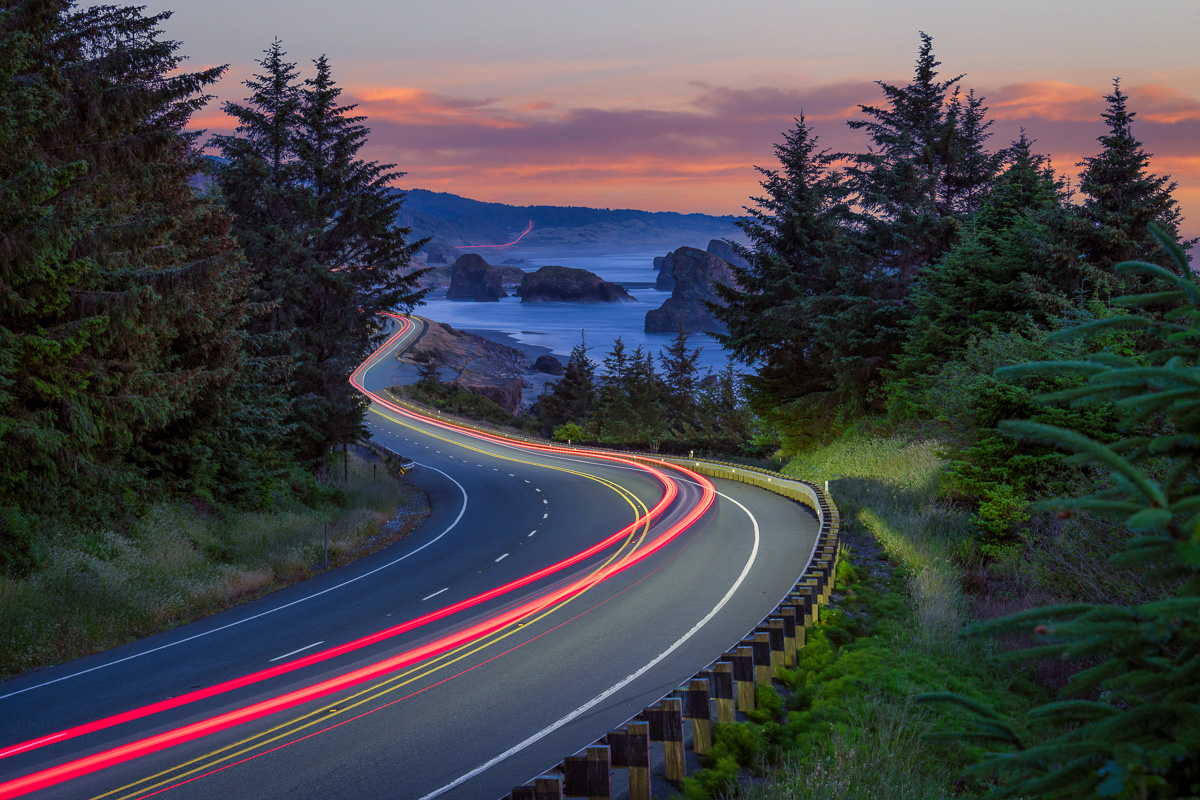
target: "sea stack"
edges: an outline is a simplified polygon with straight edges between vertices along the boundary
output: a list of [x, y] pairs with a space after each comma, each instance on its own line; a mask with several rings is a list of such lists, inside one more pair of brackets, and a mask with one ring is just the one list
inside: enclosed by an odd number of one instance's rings
[[571, 303], [606, 303], [639, 302], [620, 285], [605, 281], [588, 270], [558, 266], [544, 266], [535, 272], [526, 274], [517, 293], [522, 299], [522, 303], [566, 302]]
[[673, 333], [682, 325], [686, 333], [710, 332], [723, 334], [728, 329], [708, 308], [706, 303], [725, 304], [716, 293], [715, 284], [735, 286], [736, 282], [729, 263], [706, 251], [691, 247], [682, 247], [670, 254], [665, 261], [663, 272], [669, 267], [673, 284], [672, 294], [661, 307], [646, 313], [644, 330], [649, 333]]
[[483, 302], [495, 302], [508, 294], [502, 287], [503, 277], [500, 270], [488, 263], [478, 254], [471, 253], [460, 256], [451, 267], [451, 281], [447, 293], [447, 299]]

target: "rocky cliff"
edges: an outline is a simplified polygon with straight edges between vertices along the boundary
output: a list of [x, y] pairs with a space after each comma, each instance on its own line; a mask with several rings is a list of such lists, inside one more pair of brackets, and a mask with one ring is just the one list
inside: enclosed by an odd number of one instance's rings
[[544, 266], [535, 272], [526, 274], [517, 293], [524, 303], [555, 302], [588, 303], [604, 303], [637, 302], [624, 288], [617, 284], [605, 281], [593, 273], [587, 270], [557, 266]]
[[707, 309], [706, 302], [721, 303], [715, 289], [715, 284], [736, 285], [729, 263], [711, 253], [691, 247], [682, 247], [670, 254], [665, 261], [660, 276], [666, 271], [668, 263], [674, 284], [671, 295], [660, 308], [649, 311], [645, 319], [645, 332], [674, 333], [681, 324], [687, 333], [707, 332], [726, 332], [726, 326]]

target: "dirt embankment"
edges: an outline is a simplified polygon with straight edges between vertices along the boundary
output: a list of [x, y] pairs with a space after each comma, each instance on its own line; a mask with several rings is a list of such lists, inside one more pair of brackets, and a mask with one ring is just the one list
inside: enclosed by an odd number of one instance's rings
[[531, 385], [523, 377], [528, 367], [529, 357], [521, 350], [469, 333], [457, 330], [445, 323], [428, 321], [428, 327], [418, 344], [406, 353], [400, 361], [416, 364], [433, 358], [443, 365], [442, 380], [488, 397], [513, 414], [518, 413], [522, 399], [522, 389]]

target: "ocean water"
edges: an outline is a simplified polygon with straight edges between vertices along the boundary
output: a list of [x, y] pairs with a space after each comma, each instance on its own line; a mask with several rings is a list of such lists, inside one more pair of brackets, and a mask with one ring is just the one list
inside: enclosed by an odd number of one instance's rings
[[[445, 300], [443, 289], [416, 310], [417, 314], [467, 331], [484, 330], [502, 331], [523, 344], [547, 348], [565, 363], [573, 347], [579, 343], [582, 331], [590, 356], [598, 365], [610, 350], [614, 339], [620, 335], [629, 351], [640, 345], [654, 353], [657, 367], [659, 351], [672, 341], [674, 334], [652, 334], [644, 332], [645, 312], [659, 307], [671, 294], [652, 289], [657, 274], [653, 267], [653, 258], [667, 254], [663, 252], [515, 251], [496, 252], [479, 251], [489, 262], [498, 265], [508, 258], [524, 258], [526, 263], [517, 265], [528, 272], [550, 264], [590, 270], [604, 279], [624, 286], [639, 303], [599, 304], [546, 303], [523, 304], [519, 297], [509, 297], [493, 303]], [[710, 369], [715, 373], [726, 367], [727, 356], [718, 343], [706, 334], [692, 334], [689, 346], [701, 349], [699, 367], [701, 375]]]

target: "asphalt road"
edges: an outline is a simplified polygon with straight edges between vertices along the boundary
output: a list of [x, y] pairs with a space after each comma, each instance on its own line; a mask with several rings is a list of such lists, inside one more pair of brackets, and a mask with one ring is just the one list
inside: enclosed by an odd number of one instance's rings
[[[717, 481], [711, 508], [703, 478], [665, 466], [654, 472], [625, 460], [608, 461], [555, 449], [530, 450], [375, 404], [368, 415], [374, 440], [418, 462], [409, 477], [429, 495], [433, 513], [416, 532], [380, 553], [205, 620], [107, 652], [0, 683], [0, 799], [29, 792], [28, 776], [41, 775], [38, 798], [244, 797], [265, 798], [497, 798], [596, 739], [679, 685], [723, 652], [770, 612], [800, 574], [816, 539], [817, 520], [803, 506], [742, 484]], [[415, 330], [393, 343], [360, 373], [364, 388], [378, 394], [390, 383], [390, 352], [413, 337]], [[131, 717], [70, 736], [71, 729], [121, 714]]]

